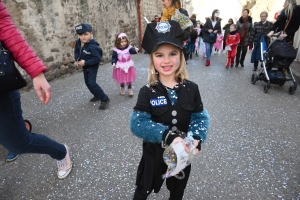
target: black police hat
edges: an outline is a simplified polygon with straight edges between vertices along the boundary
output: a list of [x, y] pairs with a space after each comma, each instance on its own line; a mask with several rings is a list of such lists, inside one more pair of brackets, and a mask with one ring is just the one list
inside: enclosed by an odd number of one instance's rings
[[76, 26], [75, 27], [76, 33], [78, 34], [82, 34], [86, 32], [92, 32], [92, 28], [90, 24], [85, 23], [81, 23], [83, 24], [80, 24]]
[[142, 44], [143, 49], [149, 54], [157, 50], [157, 49], [160, 44], [167, 43], [171, 44], [180, 48], [180, 49], [184, 48], [182, 47], [183, 39], [183, 31], [180, 26], [178, 22], [171, 20], [167, 21], [154, 23], [148, 23], [145, 31], [143, 39]]

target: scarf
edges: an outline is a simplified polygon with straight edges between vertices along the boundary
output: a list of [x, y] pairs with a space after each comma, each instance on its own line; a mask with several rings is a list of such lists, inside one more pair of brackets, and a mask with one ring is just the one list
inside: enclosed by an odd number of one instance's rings
[[243, 17], [243, 22], [242, 27], [240, 41], [241, 45], [246, 45], [244, 44], [245, 42], [246, 36], [248, 32], [248, 17], [244, 18]]
[[166, 21], [171, 19], [171, 18], [175, 13], [175, 9], [180, 9], [180, 4], [179, 6], [177, 2], [176, 4], [168, 8], [164, 8], [163, 11], [163, 13], [161, 17], [161, 21], [160, 19], [161, 22]]

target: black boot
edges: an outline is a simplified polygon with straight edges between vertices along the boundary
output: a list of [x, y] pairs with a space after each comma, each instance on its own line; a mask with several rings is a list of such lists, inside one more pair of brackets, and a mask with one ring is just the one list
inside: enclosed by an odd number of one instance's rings
[[192, 59], [192, 52], [190, 55], [190, 59]]
[[244, 67], [244, 65], [245, 64], [241, 63], [241, 67]]

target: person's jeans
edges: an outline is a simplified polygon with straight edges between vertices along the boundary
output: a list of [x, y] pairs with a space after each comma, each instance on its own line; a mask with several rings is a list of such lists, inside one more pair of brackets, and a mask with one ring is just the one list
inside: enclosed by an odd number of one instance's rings
[[236, 60], [236, 65], [243, 64], [244, 62], [248, 47], [249, 46], [239, 46], [237, 47]]
[[57, 142], [45, 136], [40, 134], [30, 133], [26, 128], [22, 114], [21, 104], [20, 99], [20, 95], [18, 91], [13, 91], [8, 93], [0, 95], [0, 144], [2, 145], [11, 152], [17, 154], [29, 153], [33, 153], [48, 154], [53, 158], [57, 160], [62, 160], [66, 155], [66, 149], [64, 145]]
[[190, 54], [193, 54], [195, 48], [195, 44], [188, 44], [188, 48], [190, 52]]
[[83, 67], [83, 70], [85, 83], [91, 93], [96, 97], [102, 101], [107, 101], [108, 99], [108, 97], [104, 92], [100, 86], [96, 83], [96, 79], [99, 66], [95, 66], [91, 67], [87, 67], [89, 68]]
[[210, 60], [211, 55], [214, 43], [205, 43], [206, 51], [206, 59], [209, 60]]

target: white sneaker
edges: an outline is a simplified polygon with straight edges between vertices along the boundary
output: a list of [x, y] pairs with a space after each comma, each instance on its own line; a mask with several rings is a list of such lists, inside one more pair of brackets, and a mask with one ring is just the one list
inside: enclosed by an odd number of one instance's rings
[[69, 147], [66, 145], [64, 145], [67, 151], [65, 158], [59, 161], [57, 161], [58, 170], [57, 174], [59, 179], [62, 179], [68, 176], [72, 169], [72, 164], [69, 153]]

